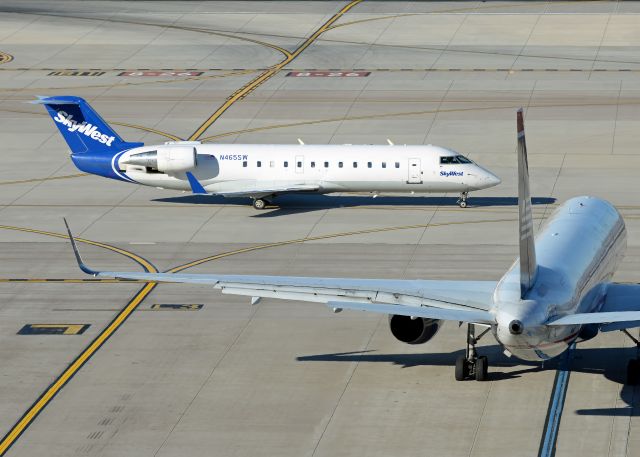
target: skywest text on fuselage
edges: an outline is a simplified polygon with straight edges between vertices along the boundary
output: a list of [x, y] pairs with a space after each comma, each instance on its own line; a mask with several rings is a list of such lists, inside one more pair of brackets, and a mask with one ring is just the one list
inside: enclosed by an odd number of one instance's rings
[[55, 121], [66, 126], [71, 133], [77, 131], [110, 147], [115, 138], [114, 136], [109, 136], [98, 131], [96, 126], [85, 122], [79, 123], [72, 119], [74, 115], [69, 115], [63, 111], [59, 111], [54, 118]]

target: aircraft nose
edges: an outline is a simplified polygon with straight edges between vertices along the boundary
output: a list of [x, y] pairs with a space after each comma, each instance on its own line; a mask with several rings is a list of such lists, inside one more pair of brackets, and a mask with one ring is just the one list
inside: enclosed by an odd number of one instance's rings
[[501, 179], [499, 177], [488, 171], [485, 171], [485, 175], [483, 180], [484, 188], [492, 187], [497, 185], [501, 183]]

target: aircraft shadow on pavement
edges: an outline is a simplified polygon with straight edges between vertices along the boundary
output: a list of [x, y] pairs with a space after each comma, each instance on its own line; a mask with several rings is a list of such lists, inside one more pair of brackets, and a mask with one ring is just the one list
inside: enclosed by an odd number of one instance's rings
[[[640, 395], [634, 394], [634, 386], [626, 385], [626, 366], [629, 359], [636, 357], [636, 348], [582, 348], [578, 347], [574, 354], [571, 366], [572, 373], [584, 373], [604, 376], [607, 379], [621, 385], [620, 399], [624, 402], [624, 406], [613, 408], [579, 409], [574, 412], [578, 415], [595, 416], [640, 416]], [[333, 362], [388, 363], [407, 368], [419, 366], [449, 366], [453, 369], [457, 357], [464, 354], [464, 349], [451, 352], [429, 352], [413, 354], [401, 353], [379, 354], [372, 350], [300, 356], [295, 359], [301, 362]], [[528, 373], [552, 370], [556, 370], [562, 360], [561, 356], [543, 363], [523, 361], [518, 359], [505, 357], [499, 345], [478, 346], [478, 352], [489, 357], [489, 381], [500, 381], [518, 378]]]
[[[376, 198], [366, 195], [346, 195], [342, 196], [332, 195], [291, 194], [280, 196], [274, 199], [273, 204], [266, 209], [256, 213], [253, 217], [275, 217], [290, 214], [336, 208], [366, 206], [370, 207], [401, 206], [446, 206], [457, 207], [457, 197], [419, 196], [380, 196]], [[227, 198], [220, 196], [196, 195], [185, 195], [181, 196], [152, 199], [156, 202], [187, 204], [218, 204], [234, 206], [248, 206], [252, 203], [248, 198]], [[479, 197], [470, 196], [468, 202], [468, 208], [479, 207], [510, 206], [518, 206], [517, 197]], [[549, 197], [532, 197], [532, 205], [544, 205], [556, 203], [556, 199]]]

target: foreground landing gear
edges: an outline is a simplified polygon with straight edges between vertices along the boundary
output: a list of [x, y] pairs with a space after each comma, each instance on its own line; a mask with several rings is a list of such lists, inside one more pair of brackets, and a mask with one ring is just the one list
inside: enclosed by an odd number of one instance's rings
[[476, 337], [474, 324], [467, 324], [467, 346], [465, 355], [458, 357], [455, 368], [455, 378], [458, 382], [470, 378], [474, 378], [478, 381], [484, 381], [488, 379], [488, 360], [486, 356], [478, 356], [475, 347], [480, 338], [486, 334], [490, 329], [489, 327]]
[[267, 199], [263, 198], [255, 198], [253, 201], [252, 205], [255, 209], [260, 210], [265, 209], [266, 206], [270, 205], [270, 203]]
[[462, 208], [466, 208], [467, 206], [467, 204], [468, 192], [462, 192], [460, 195], [459, 199], [457, 200], [457, 204]]
[[[628, 361], [627, 370], [627, 385], [640, 385], [640, 359], [632, 359]], [[640, 341], [633, 336], [625, 329], [621, 330], [633, 340], [637, 347], [640, 348]]]

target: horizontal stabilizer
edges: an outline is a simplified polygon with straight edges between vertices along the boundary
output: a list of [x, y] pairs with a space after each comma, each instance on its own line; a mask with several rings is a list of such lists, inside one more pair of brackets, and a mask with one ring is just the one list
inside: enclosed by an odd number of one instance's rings
[[620, 311], [616, 312], [605, 312], [583, 313], [568, 315], [547, 323], [546, 325], [555, 326], [570, 325], [593, 324], [601, 324], [617, 322], [628, 322], [640, 320], [640, 311]]
[[486, 324], [491, 324], [495, 323], [495, 318], [490, 312], [478, 310], [465, 310], [438, 308], [427, 306], [414, 306], [357, 302], [331, 301], [327, 303], [328, 307], [339, 309], [347, 309], [365, 311], [394, 315], [399, 315], [432, 319], [455, 321]]

